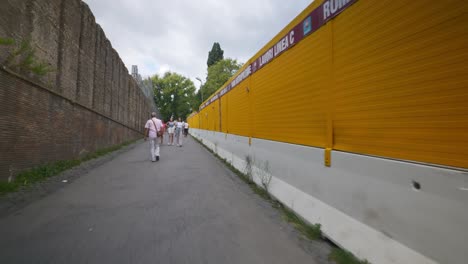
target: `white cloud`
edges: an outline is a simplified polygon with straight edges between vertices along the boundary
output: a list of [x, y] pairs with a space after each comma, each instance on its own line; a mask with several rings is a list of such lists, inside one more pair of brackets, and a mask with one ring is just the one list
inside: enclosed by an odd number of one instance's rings
[[194, 79], [199, 76], [203, 81], [206, 77], [207, 67], [206, 63], [208, 54], [214, 42], [219, 42], [224, 52], [224, 56], [237, 59], [243, 63], [250, 58], [309, 4], [311, 0], [284, 1], [278, 0], [227, 0], [223, 1], [215, 0], [201, 0], [197, 1], [179, 0], [166, 1], [158, 0], [84, 0], [90, 7], [100, 25], [126, 65], [129, 70], [132, 65], [138, 65], [140, 73], [144, 76], [163, 73], [170, 70], [181, 74], [193, 80], [197, 88], [200, 83]]
[[165, 73], [170, 71], [170, 66], [166, 64], [161, 66], [160, 66], [157, 72], [157, 74], [161, 76], [165, 74]]

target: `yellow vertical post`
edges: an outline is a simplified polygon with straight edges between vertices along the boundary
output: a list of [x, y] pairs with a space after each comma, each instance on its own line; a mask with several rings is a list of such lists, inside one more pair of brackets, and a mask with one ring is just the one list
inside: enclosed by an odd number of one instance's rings
[[218, 106], [219, 118], [219, 132], [222, 132], [222, 110], [221, 97], [219, 97], [218, 100], [218, 104], [219, 108]]
[[330, 63], [329, 68], [330, 82], [329, 89], [327, 89], [326, 102], [326, 111], [327, 119], [326, 126], [326, 140], [324, 156], [324, 165], [331, 168], [331, 154], [333, 147], [333, 104], [334, 106], [333, 97], [333, 93], [335, 89], [334, 71], [333, 52], [333, 21], [330, 21], [326, 26], [328, 27], [330, 46]]
[[249, 107], [249, 145], [250, 147], [252, 143], [252, 139], [253, 121], [253, 115], [252, 106], [251, 93], [250, 78], [249, 76], [248, 87], [246, 87], [246, 91], [248, 99]]
[[[246, 90], [247, 96], [248, 96], [249, 112], [249, 146], [253, 145], [252, 144], [253, 126], [254, 121], [252, 107], [253, 103], [253, 97], [252, 80], [252, 74], [248, 79]], [[250, 59], [247, 63], [249, 64], [251, 63]]]
[[229, 132], [229, 119], [230, 121], [229, 116], [229, 95], [227, 94], [223, 95], [226, 96], [226, 102], [225, 100], [226, 106], [226, 113], [223, 114], [226, 116], [226, 121], [224, 125], [226, 129], [226, 136]]

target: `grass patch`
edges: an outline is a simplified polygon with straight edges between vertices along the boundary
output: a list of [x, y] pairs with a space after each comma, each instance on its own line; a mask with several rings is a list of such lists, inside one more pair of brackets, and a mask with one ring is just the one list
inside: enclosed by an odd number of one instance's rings
[[19, 189], [27, 187], [35, 183], [40, 182], [48, 178], [59, 174], [62, 172], [77, 166], [86, 161], [100, 157], [115, 151], [133, 143], [137, 141], [135, 140], [118, 145], [98, 150], [83, 157], [78, 159], [70, 160], [59, 161], [42, 165], [41, 166], [24, 171], [18, 174], [13, 181], [10, 182], [0, 181], [0, 196], [8, 193], [18, 191]]
[[1, 38], [0, 36], [0, 45], [3, 45], [8, 46], [13, 45], [15, 44], [15, 40], [11, 38]]
[[[205, 145], [202, 140], [192, 137], [196, 141], [199, 143], [222, 162], [227, 167], [242, 180], [249, 185], [252, 190], [258, 195], [270, 202], [274, 208], [278, 209], [282, 213], [283, 219], [294, 226], [296, 230], [297, 230], [306, 237], [311, 240], [322, 239], [321, 224], [315, 224], [311, 225], [307, 223], [290, 209], [286, 207], [280, 202], [271, 197], [267, 190], [258, 186], [253, 182], [251, 173], [252, 169], [251, 167], [253, 162], [250, 156], [246, 156], [246, 164], [247, 162], [246, 170], [249, 175], [243, 173], [236, 168], [225, 159], [220, 156]], [[366, 260], [360, 260], [357, 258], [350, 252], [340, 248], [334, 247], [328, 258], [334, 261], [338, 264], [371, 264]]]
[[44, 62], [39, 62], [32, 64], [29, 68], [33, 73], [39, 76], [43, 76], [47, 74], [48, 73], [54, 71]]
[[334, 248], [330, 254], [329, 257], [330, 259], [335, 261], [338, 264], [371, 264], [366, 260], [360, 260], [355, 257], [351, 252], [344, 250], [340, 248]]
[[[310, 225], [303, 220], [291, 210], [287, 208], [281, 203], [273, 198], [271, 196], [266, 189], [260, 187], [255, 184], [252, 179], [252, 175], [247, 175], [241, 172], [225, 159], [221, 157], [206, 146], [203, 142], [193, 136], [192, 138], [199, 143], [221, 161], [233, 172], [241, 179], [250, 186], [254, 193], [258, 195], [271, 203], [274, 208], [278, 209], [282, 213], [283, 217], [287, 222], [292, 224], [298, 231], [306, 237], [312, 240], [320, 239], [322, 235], [321, 230], [321, 225], [319, 224]], [[246, 162], [249, 164], [251, 161], [251, 157], [249, 157]]]
[[46, 61], [39, 60], [39, 59], [36, 55], [36, 50], [31, 44], [31, 40], [24, 40], [17, 45], [14, 39], [6, 38], [0, 38], [0, 45], [9, 46], [16, 46], [16, 48], [11, 48], [14, 49], [10, 51], [5, 63], [9, 68], [15, 69], [32, 73], [38, 76], [44, 76], [48, 73], [54, 71], [49, 65]]
[[311, 225], [307, 223], [299, 217], [291, 210], [287, 208], [280, 204], [279, 206], [278, 204], [278, 209], [282, 211], [283, 216], [287, 222], [293, 224], [296, 229], [308, 238], [312, 240], [320, 239], [322, 237], [321, 226], [319, 223]]

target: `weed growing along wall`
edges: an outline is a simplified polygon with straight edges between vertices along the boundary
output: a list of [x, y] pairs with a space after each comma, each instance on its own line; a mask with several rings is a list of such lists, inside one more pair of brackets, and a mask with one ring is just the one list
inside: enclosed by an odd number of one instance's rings
[[[262, 174], [271, 175], [270, 193], [310, 223], [320, 223], [325, 234], [336, 243], [372, 263], [395, 264], [466, 263], [468, 249], [466, 244], [468, 215], [466, 208], [468, 201], [468, 103], [468, 30], [468, 3], [459, 0], [439, 1], [418, 0], [414, 1], [328, 0], [314, 2], [246, 63], [240, 71], [201, 106], [200, 110], [189, 118], [191, 133], [237, 169], [247, 174], [251, 163], [257, 184], [262, 186]], [[267, 171], [263, 165], [270, 164]]]
[[[43, 163], [66, 159], [72, 159], [95, 150], [138, 138], [142, 136], [144, 121], [155, 108], [153, 101], [144, 95], [107, 38], [87, 5], [79, 0], [19, 0], [3, 2], [0, 6], [0, 53], [0, 124], [0, 180], [7, 180], [22, 170]], [[31, 48], [20, 48], [27, 45]]]

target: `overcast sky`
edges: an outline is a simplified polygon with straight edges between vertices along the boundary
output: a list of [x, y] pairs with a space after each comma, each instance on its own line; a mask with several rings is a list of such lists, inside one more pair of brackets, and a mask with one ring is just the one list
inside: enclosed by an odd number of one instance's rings
[[314, 0], [296, 0], [292, 1], [274, 0], [171, 0], [83, 0], [88, 4], [112, 45], [117, 51], [129, 70], [131, 70], [131, 65], [138, 65], [139, 71], [144, 77], [169, 71], [177, 72], [193, 80], [197, 88], [200, 83], [194, 79], [198, 77], [205, 81], [207, 70], [207, 58], [214, 42], [219, 42], [224, 52], [224, 57], [234, 58], [244, 63], [251, 57], [305, 8]]

